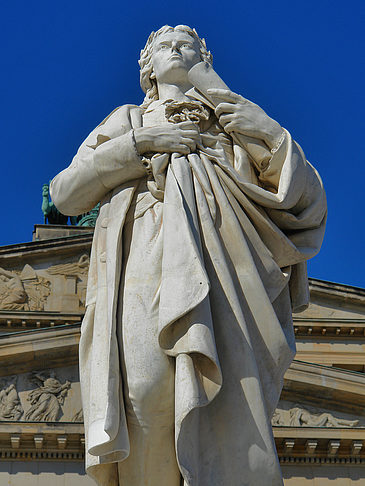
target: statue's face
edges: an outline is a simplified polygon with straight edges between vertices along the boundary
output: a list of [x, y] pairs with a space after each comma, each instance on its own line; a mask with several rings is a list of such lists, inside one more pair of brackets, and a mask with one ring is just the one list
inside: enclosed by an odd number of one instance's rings
[[153, 67], [153, 75], [159, 83], [179, 84], [188, 82], [187, 74], [191, 67], [201, 61], [200, 50], [197, 41], [187, 33], [179, 31], [174, 31], [158, 36], [153, 45], [152, 63]]

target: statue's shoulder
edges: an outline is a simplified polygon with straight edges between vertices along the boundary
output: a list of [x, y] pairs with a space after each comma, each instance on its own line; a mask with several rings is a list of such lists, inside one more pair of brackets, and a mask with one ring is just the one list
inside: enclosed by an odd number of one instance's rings
[[145, 110], [137, 105], [130, 104], [126, 104], [116, 108], [99, 124], [97, 128], [107, 124], [111, 125], [115, 123], [122, 124], [131, 123], [131, 120], [137, 117], [141, 117]]

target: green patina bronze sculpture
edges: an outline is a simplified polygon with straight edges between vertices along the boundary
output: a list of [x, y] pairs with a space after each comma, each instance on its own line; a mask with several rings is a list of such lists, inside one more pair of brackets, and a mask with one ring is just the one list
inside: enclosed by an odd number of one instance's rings
[[49, 193], [49, 184], [43, 184], [42, 189], [42, 204], [41, 208], [44, 216], [44, 224], [61, 225], [67, 225], [69, 220], [71, 226], [95, 227], [96, 220], [99, 212], [100, 202], [90, 211], [77, 216], [68, 216], [61, 213], [50, 198]]

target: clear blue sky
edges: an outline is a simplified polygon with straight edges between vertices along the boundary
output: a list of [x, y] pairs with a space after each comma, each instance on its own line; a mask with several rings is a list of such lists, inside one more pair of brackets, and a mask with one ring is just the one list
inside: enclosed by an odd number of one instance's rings
[[149, 33], [165, 24], [186, 24], [196, 28], [213, 53], [215, 69], [233, 90], [256, 102], [291, 132], [322, 176], [328, 197], [329, 213], [327, 232], [321, 253], [309, 263], [309, 276], [357, 286], [365, 286], [364, 249], [364, 96], [364, 44], [365, 0], [338, 1], [334, 0], [287, 0], [238, 2], [196, 1], [173, 2], [106, 0], [80, 0], [57, 2], [38, 0], [20, 2], [15, 0], [2, 6], [1, 49], [2, 74], [0, 78], [2, 99], [1, 151], [2, 163], [1, 196], [2, 217], [0, 245], [31, 241], [33, 224], [43, 222], [41, 207], [41, 186], [68, 165], [82, 140], [114, 107], [127, 103], [140, 103], [143, 98], [139, 85], [138, 57]]

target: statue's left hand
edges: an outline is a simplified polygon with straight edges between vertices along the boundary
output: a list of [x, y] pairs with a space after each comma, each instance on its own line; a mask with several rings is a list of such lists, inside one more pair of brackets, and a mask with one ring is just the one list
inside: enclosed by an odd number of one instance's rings
[[224, 129], [229, 134], [234, 132], [263, 140], [267, 144], [270, 149], [276, 146], [278, 141], [282, 135], [283, 129], [276, 121], [271, 118], [256, 104], [229, 90], [223, 89], [210, 89], [206, 92], [214, 99], [219, 100], [215, 110], [216, 115]]

